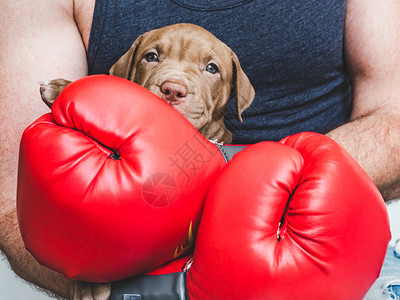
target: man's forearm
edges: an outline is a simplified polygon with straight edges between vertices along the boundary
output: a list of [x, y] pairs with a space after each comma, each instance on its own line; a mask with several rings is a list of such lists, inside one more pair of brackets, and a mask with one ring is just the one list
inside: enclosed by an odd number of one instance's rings
[[34, 258], [25, 250], [22, 239], [20, 235], [17, 222], [16, 212], [15, 208], [7, 213], [0, 216], [0, 243], [1, 249], [7, 257], [11, 266], [17, 275], [28, 281], [33, 283], [39, 287], [49, 290], [61, 298], [70, 298], [70, 291], [72, 286], [72, 282], [67, 280], [63, 276], [52, 271], [38, 264]]
[[400, 116], [395, 113], [394, 112], [376, 112], [343, 125], [328, 133], [327, 135], [338, 142], [350, 153], [366, 172], [374, 182], [379, 189], [386, 201], [396, 198], [400, 196]]

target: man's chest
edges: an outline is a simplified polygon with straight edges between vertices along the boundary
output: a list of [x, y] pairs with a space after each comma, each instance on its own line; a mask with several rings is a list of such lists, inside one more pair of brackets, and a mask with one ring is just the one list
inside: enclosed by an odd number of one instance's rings
[[94, 12], [95, 0], [73, 0], [74, 4], [74, 17], [83, 40], [85, 48], [87, 52], [88, 47], [91, 29]]

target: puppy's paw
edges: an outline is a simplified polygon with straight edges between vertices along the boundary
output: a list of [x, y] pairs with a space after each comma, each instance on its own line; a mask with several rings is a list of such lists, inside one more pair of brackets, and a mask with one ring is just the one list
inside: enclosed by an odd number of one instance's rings
[[70, 299], [73, 300], [109, 300], [111, 293], [111, 284], [107, 283], [85, 283], [87, 282], [73, 281], [73, 287], [71, 291]]
[[41, 97], [45, 104], [46, 104], [50, 109], [56, 99], [61, 92], [67, 85], [71, 83], [72, 82], [67, 80], [59, 78], [61, 79], [57, 79], [48, 81], [41, 81], [40, 84], [40, 91]]

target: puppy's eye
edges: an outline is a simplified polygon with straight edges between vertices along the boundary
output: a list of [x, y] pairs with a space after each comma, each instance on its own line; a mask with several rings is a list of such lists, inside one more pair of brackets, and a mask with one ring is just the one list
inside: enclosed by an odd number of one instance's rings
[[158, 62], [159, 60], [158, 55], [156, 53], [152, 52], [149, 53], [145, 55], [147, 56], [145, 56], [147, 61], [150, 62]]
[[206, 71], [212, 74], [217, 74], [215, 73], [219, 72], [219, 70], [217, 66], [213, 63], [209, 63], [211, 64], [208, 64], [205, 68]]

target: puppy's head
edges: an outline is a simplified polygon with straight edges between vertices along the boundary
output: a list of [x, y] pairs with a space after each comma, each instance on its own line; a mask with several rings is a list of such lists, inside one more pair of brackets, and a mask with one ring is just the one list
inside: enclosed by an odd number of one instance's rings
[[242, 121], [241, 113], [252, 103], [254, 96], [254, 90], [249, 80], [243, 71], [234, 52], [209, 32], [201, 27], [190, 24], [177, 24], [148, 32], [139, 37], [128, 51], [110, 68], [110, 74], [128, 79], [141, 85], [166, 101], [181, 113], [201, 132], [205, 128], [209, 128], [210, 124], [217, 123], [221, 126], [224, 113], [231, 92], [236, 93], [237, 109], [237, 118]]

